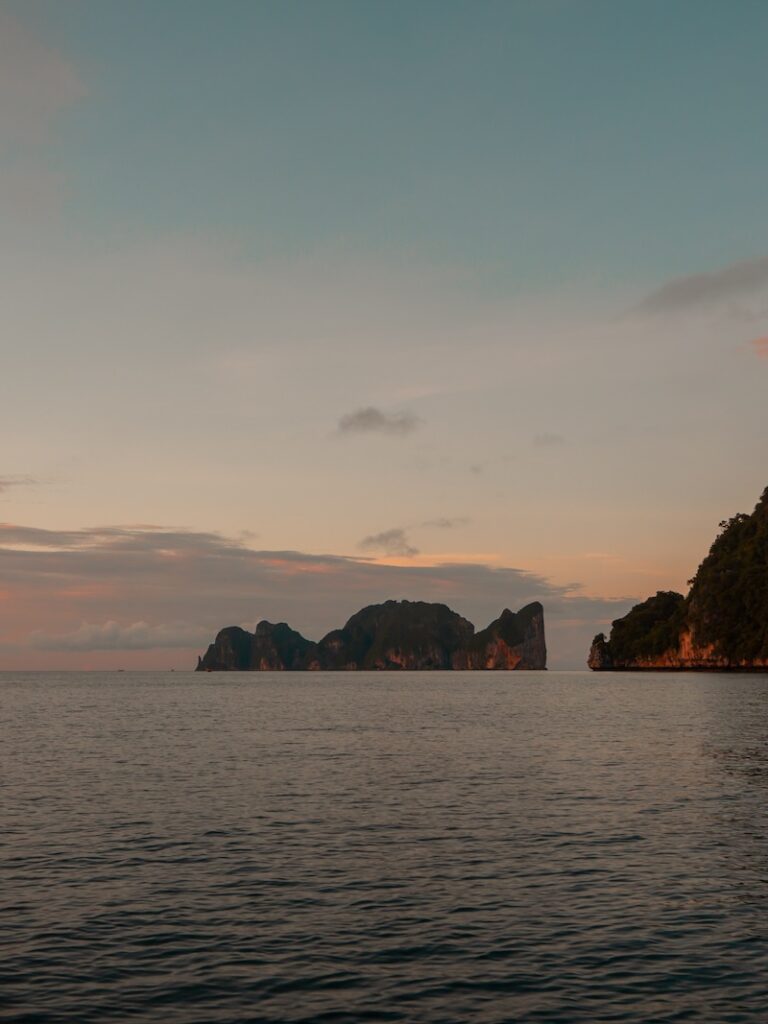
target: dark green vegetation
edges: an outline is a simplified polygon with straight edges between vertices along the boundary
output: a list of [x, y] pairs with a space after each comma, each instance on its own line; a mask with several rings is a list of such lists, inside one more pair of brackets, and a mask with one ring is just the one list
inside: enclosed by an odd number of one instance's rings
[[[633, 667], [633, 663], [665, 658], [665, 667], [746, 667], [768, 663], [768, 491], [767, 487], [752, 514], [740, 514], [720, 523], [720, 531], [693, 579], [687, 597], [674, 592], [660, 592], [632, 609], [626, 616], [613, 622], [609, 641], [602, 633], [595, 637], [589, 657], [589, 666], [596, 669]], [[685, 635], [691, 637], [684, 650], [682, 642]]]
[[468, 651], [481, 656], [491, 643], [501, 641], [511, 648], [519, 646], [524, 644], [527, 636], [536, 629], [536, 620], [542, 616], [542, 606], [537, 602], [526, 606], [515, 614], [506, 608], [499, 617], [487, 627], [472, 636], [466, 643]]
[[[635, 659], [659, 656], [677, 645], [681, 631], [685, 623], [685, 598], [681, 594], [670, 591], [661, 592], [632, 608], [625, 617], [613, 621], [610, 639], [610, 657], [614, 664], [622, 664]], [[605, 636], [601, 634], [594, 639], [596, 643]]]
[[485, 629], [476, 634], [472, 624], [443, 604], [405, 601], [388, 601], [381, 604], [368, 606], [351, 617], [343, 628], [332, 631], [317, 643], [309, 641], [284, 623], [260, 622], [254, 634], [235, 626], [222, 629], [198, 664], [198, 670], [255, 671], [314, 670], [544, 669], [547, 665], [542, 605], [535, 601], [516, 614], [507, 609]]
[[400, 667], [400, 661], [407, 660], [418, 663], [420, 667], [434, 669], [450, 669], [452, 653], [467, 643], [474, 635], [474, 628], [470, 622], [449, 609], [446, 605], [436, 603], [387, 601], [383, 604], [368, 606], [351, 617], [342, 629], [331, 632], [318, 645], [317, 657], [323, 666], [332, 669], [342, 669], [351, 664], [364, 669], [374, 669], [378, 667]]
[[720, 524], [720, 532], [693, 579], [688, 597], [688, 621], [699, 644], [715, 644], [719, 654], [733, 662], [761, 660], [768, 660], [768, 486], [752, 514], [739, 514]]

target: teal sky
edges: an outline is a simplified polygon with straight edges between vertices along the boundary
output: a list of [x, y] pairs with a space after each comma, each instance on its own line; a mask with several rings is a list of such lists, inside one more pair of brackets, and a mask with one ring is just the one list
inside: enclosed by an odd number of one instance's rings
[[25, 0], [5, 5], [38, 26], [78, 64], [89, 98], [59, 124], [54, 159], [70, 182], [68, 216], [81, 231], [126, 230], [126, 226], [221, 232], [238, 240], [253, 257], [291, 256], [331, 245], [461, 265], [486, 285], [515, 290], [574, 281], [620, 283], [656, 280], [760, 252], [768, 223], [764, 192], [768, 145], [763, 98], [768, 91], [768, 8], [759, 0], [480, 0], [319, 0], [130, 0]]
[[343, 621], [363, 603], [394, 597], [445, 600], [478, 625], [533, 598], [545, 604], [552, 667], [582, 666], [592, 635], [655, 589], [684, 589], [724, 517], [751, 509], [768, 481], [768, 256], [767, 5], [760, 0], [410, 0], [207, 0], [0, 0], [0, 339], [0, 437], [0, 666], [187, 665], [220, 625], [284, 618], [313, 638]]

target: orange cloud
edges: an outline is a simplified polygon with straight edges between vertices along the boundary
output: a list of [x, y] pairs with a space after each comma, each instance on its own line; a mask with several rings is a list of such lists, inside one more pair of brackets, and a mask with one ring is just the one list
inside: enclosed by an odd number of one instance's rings
[[491, 566], [504, 564], [502, 556], [494, 552], [457, 552], [453, 551], [445, 553], [419, 554], [406, 557], [399, 555], [384, 555], [364, 559], [372, 564], [386, 566], [431, 568], [435, 568], [447, 565], [474, 564], [481, 563]]
[[753, 340], [751, 343], [759, 357], [764, 358], [768, 358], [768, 336], [764, 336]]

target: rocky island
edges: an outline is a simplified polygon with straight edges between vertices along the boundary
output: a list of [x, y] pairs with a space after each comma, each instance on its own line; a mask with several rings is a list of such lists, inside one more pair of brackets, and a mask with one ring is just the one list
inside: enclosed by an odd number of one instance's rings
[[690, 584], [687, 596], [674, 592], [660, 592], [632, 609], [626, 616], [613, 622], [609, 640], [602, 633], [595, 637], [588, 658], [588, 666], [595, 671], [633, 670], [768, 671], [768, 491], [767, 487], [752, 514], [740, 514], [720, 523], [720, 532]]
[[390, 600], [383, 603], [366, 607], [351, 617], [343, 628], [334, 630], [318, 642], [309, 641], [285, 623], [259, 622], [254, 634], [234, 625], [221, 630], [198, 662], [197, 671], [410, 670], [542, 670], [546, 668], [546, 654], [543, 609], [539, 602], [533, 602], [515, 613], [507, 609], [484, 629], [476, 633], [473, 624], [443, 604], [435, 603]]

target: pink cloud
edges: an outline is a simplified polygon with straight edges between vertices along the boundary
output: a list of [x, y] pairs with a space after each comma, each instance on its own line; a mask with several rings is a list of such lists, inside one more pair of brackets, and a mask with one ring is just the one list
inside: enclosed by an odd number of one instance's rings
[[768, 358], [768, 336], [764, 336], [753, 340], [751, 343], [759, 358]]

